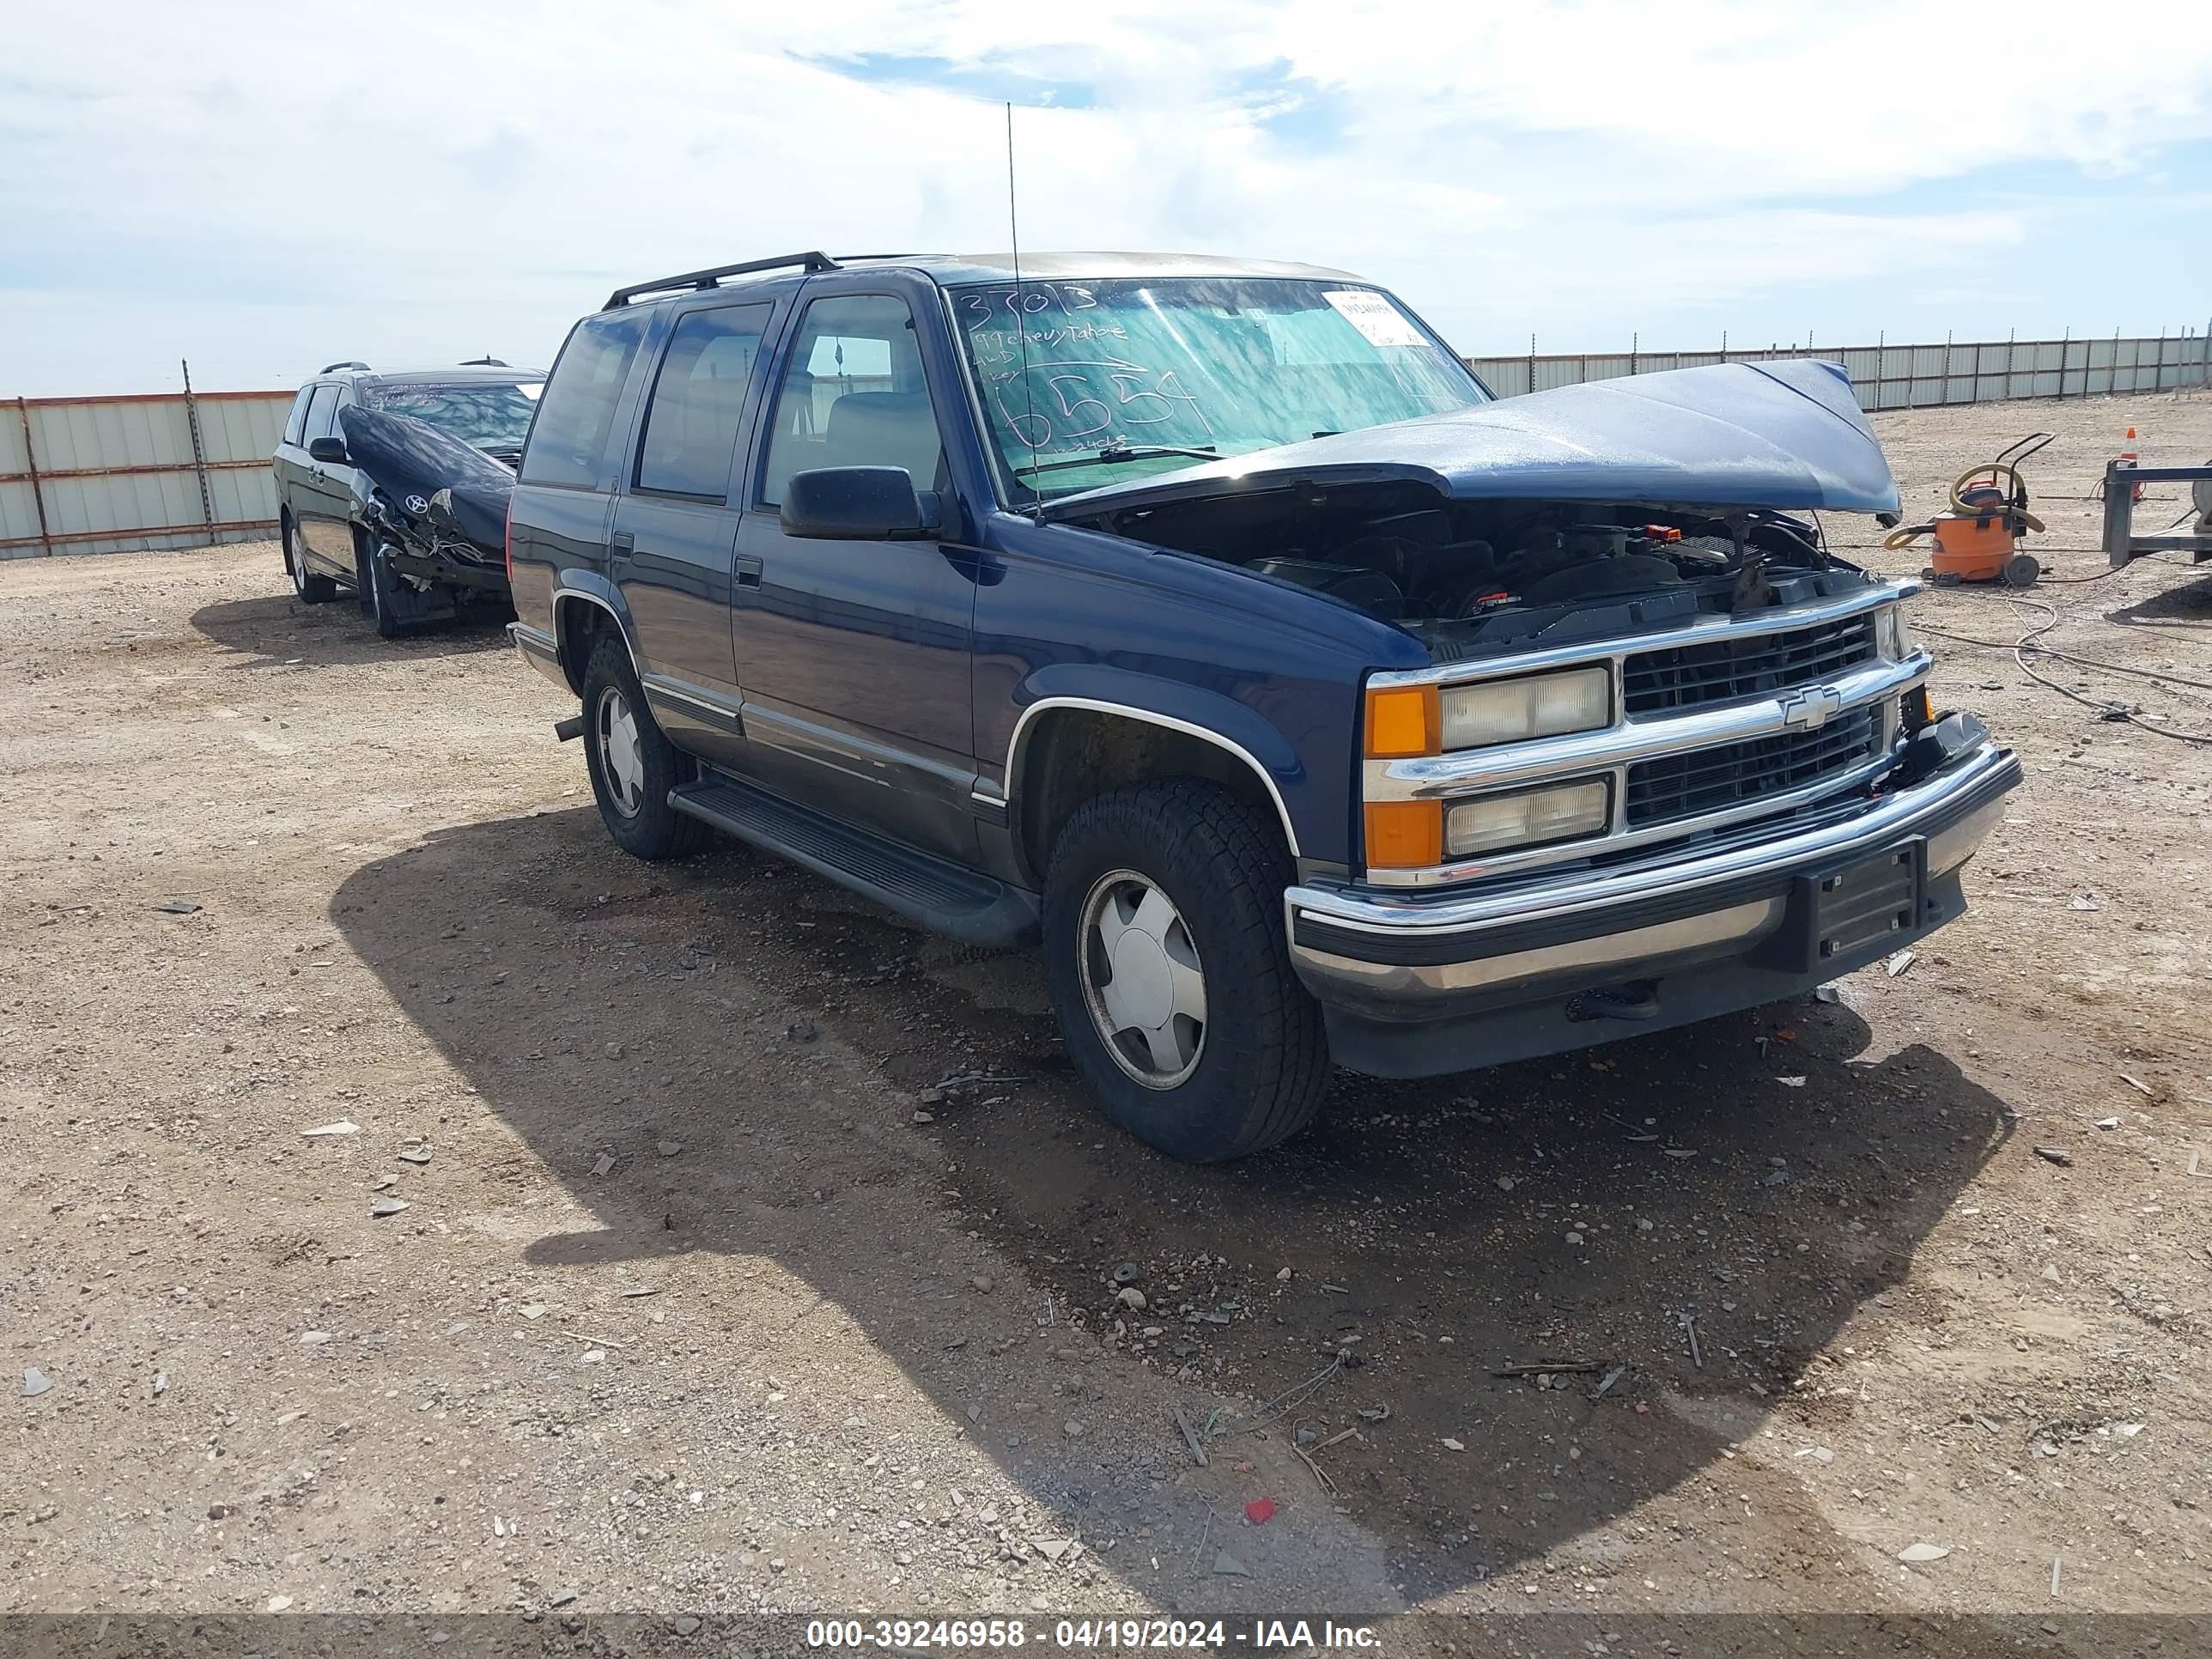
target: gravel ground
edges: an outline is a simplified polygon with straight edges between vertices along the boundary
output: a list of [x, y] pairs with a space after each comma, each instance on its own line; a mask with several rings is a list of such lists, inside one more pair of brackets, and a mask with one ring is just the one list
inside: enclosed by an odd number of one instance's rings
[[[2011, 1616], [2210, 1613], [2212, 1061], [2207, 1036], [2206, 751], [2035, 685], [2009, 651], [1938, 641], [1937, 702], [1978, 710], [2025, 757], [2029, 781], [1966, 880], [1973, 910], [1893, 976], [1874, 969], [1813, 1000], [1567, 1057], [1412, 1086], [1342, 1077], [1323, 1124], [1280, 1152], [1222, 1170], [1176, 1167], [1104, 1127], [1073, 1083], [1034, 962], [939, 942], [793, 869], [729, 845], [674, 868], [626, 861], [600, 830], [556, 693], [487, 629], [381, 643], [350, 605], [299, 605], [270, 544], [181, 555], [27, 561], [0, 567], [0, 767], [11, 810], [0, 827], [0, 1328], [12, 1429], [0, 1490], [0, 1612], [530, 1613], [570, 1624], [609, 1613], [1319, 1611], [1382, 1621], [1396, 1652], [1449, 1644], [1423, 1612], [1577, 1613], [1596, 1621], [1821, 1613], [1938, 1615], [1954, 1653]], [[2062, 434], [2031, 471], [2057, 575], [2098, 576], [2093, 483], [2130, 422], [2147, 464], [2212, 455], [2212, 398], [2177, 396], [1907, 413], [1878, 422], [1913, 513], [1932, 512], [1952, 474], [2032, 424]], [[2048, 645], [2212, 684], [2212, 577], [2154, 560], [2095, 583], [1930, 594], [1917, 623], [2002, 644], [2057, 609]], [[2033, 658], [2059, 684], [2212, 737], [2206, 690]], [[2118, 1651], [2053, 1621], [2034, 1640]], [[1198, 1468], [1172, 1415], [1211, 1435]]]

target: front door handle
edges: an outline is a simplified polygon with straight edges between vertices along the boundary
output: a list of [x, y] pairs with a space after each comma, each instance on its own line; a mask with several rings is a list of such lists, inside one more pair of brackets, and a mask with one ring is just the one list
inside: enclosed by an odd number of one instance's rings
[[635, 549], [635, 538], [631, 532], [617, 532], [612, 536], [611, 543], [612, 551], [617, 555], [632, 553]]
[[738, 556], [736, 560], [736, 581], [738, 586], [757, 587], [761, 586], [763, 568], [763, 559], [754, 556]]

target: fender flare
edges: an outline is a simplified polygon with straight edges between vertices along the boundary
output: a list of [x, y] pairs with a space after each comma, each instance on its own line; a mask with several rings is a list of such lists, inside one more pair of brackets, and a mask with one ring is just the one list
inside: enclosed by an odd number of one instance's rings
[[591, 605], [605, 612], [612, 620], [631, 659], [632, 670], [642, 678], [642, 669], [631, 623], [617, 587], [594, 573], [571, 570], [562, 573], [553, 590], [551, 611], [553, 640], [557, 659], [571, 685], [580, 695], [586, 664], [568, 662], [557, 654], [563, 635], [562, 623], [563, 607], [572, 603]]
[[1180, 683], [1121, 671], [1100, 672], [1094, 668], [1078, 678], [1040, 674], [1031, 684], [1039, 695], [1024, 706], [1009, 741], [1001, 793], [1011, 820], [1018, 821], [1018, 787], [1024, 753], [1042, 714], [1061, 708], [1098, 713], [1164, 727], [1205, 741], [1233, 757], [1256, 776], [1273, 804], [1292, 859], [1302, 857], [1299, 837], [1282, 787], [1282, 779], [1298, 780], [1305, 769], [1282, 734], [1253, 709], [1218, 693]]

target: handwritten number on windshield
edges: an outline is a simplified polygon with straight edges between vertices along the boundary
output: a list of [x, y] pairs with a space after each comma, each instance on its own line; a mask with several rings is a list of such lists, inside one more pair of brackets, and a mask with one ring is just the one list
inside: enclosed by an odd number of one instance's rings
[[[1006, 374], [994, 389], [994, 398], [1006, 428], [1028, 448], [1037, 452], [1056, 443], [1064, 447], [1112, 428], [1116, 422], [1133, 427], [1157, 426], [1186, 413], [1208, 438], [1214, 434], [1195, 398], [1182, 387], [1173, 368], [1161, 373], [1121, 360], [1098, 362], [1039, 364], [1030, 372], [1047, 375], [1046, 385], [1063, 424], [1057, 426], [1048, 415], [1027, 408], [1018, 414], [1008, 406], [1007, 390], [1021, 376]], [[1112, 408], [1098, 393], [1103, 389], [1112, 398]]]
[[1019, 383], [1023, 343], [1048, 350], [1079, 339], [1103, 344], [1105, 337], [1127, 337], [1121, 326], [1068, 319], [1030, 332], [1030, 320], [1055, 307], [1064, 314], [1098, 308], [1094, 291], [1077, 283], [1028, 283], [960, 295], [960, 307], [979, 364], [1010, 371], [996, 377], [991, 396], [1005, 428], [1030, 451], [1073, 447], [1121, 427], [1152, 428], [1186, 416], [1209, 439], [1215, 435], [1195, 397], [1183, 387], [1173, 368], [1161, 372], [1120, 357], [1085, 361], [1057, 361], [1048, 356], [1027, 365], [1028, 374], [1043, 378], [1044, 395], [1033, 401], [1026, 393], [1011, 400], [1008, 394]]
[[1077, 397], [1071, 404], [1068, 389], [1070, 385], [1088, 392], [1088, 382], [1084, 372], [1052, 374], [1047, 382], [1059, 403], [1060, 416], [1073, 422], [1084, 409], [1096, 410], [1098, 418], [1095, 425], [1062, 428], [1057, 434], [1066, 442], [1109, 430], [1113, 423], [1113, 412], [1102, 400], [1091, 396]]

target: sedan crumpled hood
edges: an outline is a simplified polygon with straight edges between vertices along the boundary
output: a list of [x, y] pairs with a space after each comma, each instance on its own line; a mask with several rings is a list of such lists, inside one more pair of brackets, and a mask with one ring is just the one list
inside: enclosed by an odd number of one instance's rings
[[339, 420], [351, 461], [411, 517], [421, 518], [427, 509], [408, 507], [410, 499], [428, 500], [442, 489], [450, 489], [453, 521], [471, 541], [489, 552], [503, 553], [507, 509], [515, 480], [514, 471], [490, 456], [427, 422], [410, 415], [352, 406], [341, 410]]
[[1091, 490], [1046, 503], [1042, 516], [1060, 520], [1160, 502], [1312, 484], [1419, 482], [1453, 499], [1536, 498], [1553, 501], [1627, 501], [1790, 511], [1898, 512], [1900, 499], [1885, 459], [1839, 366], [1809, 359], [1722, 364], [1587, 383], [1280, 447]]

